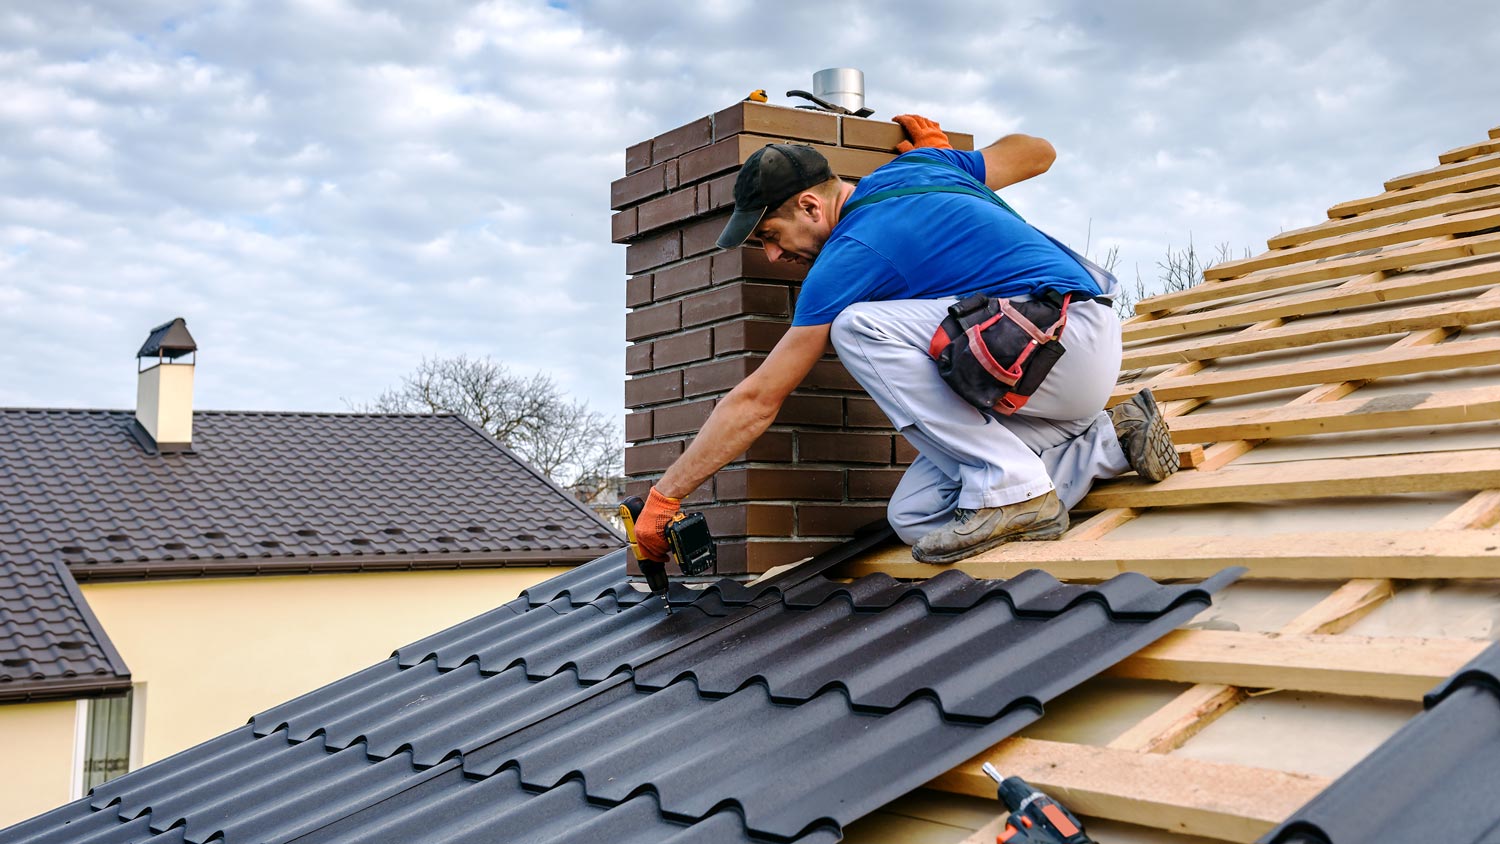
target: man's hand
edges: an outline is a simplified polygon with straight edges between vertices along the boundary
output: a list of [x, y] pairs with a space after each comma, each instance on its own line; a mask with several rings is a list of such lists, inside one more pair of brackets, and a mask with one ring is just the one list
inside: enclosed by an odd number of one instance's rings
[[903, 128], [911, 140], [900, 142], [896, 148], [898, 152], [903, 154], [917, 148], [938, 148], [953, 149], [948, 136], [943, 132], [938, 123], [922, 116], [911, 114], [894, 116], [893, 120]]
[[669, 559], [670, 549], [665, 533], [666, 527], [680, 511], [680, 500], [662, 495], [654, 486], [650, 491], [639, 518], [635, 521], [635, 527], [637, 546], [643, 558], [663, 562]]

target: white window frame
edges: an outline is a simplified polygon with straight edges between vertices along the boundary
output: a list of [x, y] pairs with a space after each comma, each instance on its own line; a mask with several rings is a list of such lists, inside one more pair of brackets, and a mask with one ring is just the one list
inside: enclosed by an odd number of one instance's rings
[[[85, 766], [88, 749], [89, 718], [91, 699], [76, 699], [75, 723], [70, 800], [77, 800], [85, 796]], [[145, 725], [145, 684], [133, 684], [131, 692], [131, 705], [127, 773], [142, 766]]]

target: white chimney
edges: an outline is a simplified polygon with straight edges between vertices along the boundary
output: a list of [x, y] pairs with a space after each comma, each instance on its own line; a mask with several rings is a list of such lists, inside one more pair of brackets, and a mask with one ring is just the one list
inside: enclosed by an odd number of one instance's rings
[[[138, 353], [138, 383], [136, 420], [154, 442], [159, 452], [177, 452], [190, 450], [192, 442], [193, 378], [197, 346], [181, 317], [153, 329]], [[179, 360], [190, 355], [188, 361]]]

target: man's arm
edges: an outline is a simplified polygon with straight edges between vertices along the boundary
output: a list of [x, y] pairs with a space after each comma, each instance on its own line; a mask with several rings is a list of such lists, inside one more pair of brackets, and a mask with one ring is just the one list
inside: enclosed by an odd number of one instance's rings
[[720, 401], [684, 454], [673, 463], [655, 486], [660, 493], [671, 498], [684, 498], [726, 464], [745, 451], [771, 424], [787, 396], [799, 385], [826, 350], [831, 326], [826, 324], [817, 326], [796, 326], [789, 329], [757, 370], [745, 379]]
[[998, 190], [1041, 174], [1049, 169], [1056, 156], [1053, 146], [1042, 138], [1020, 134], [1014, 134], [1003, 137], [981, 150], [985, 165], [985, 185], [993, 190]]

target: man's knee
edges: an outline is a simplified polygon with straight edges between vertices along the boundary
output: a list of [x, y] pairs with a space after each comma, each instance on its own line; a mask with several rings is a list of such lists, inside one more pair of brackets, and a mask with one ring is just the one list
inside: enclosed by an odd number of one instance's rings
[[919, 512], [908, 506], [906, 502], [892, 500], [887, 508], [887, 520], [899, 538], [908, 545], [914, 544], [930, 529], [933, 513]]

